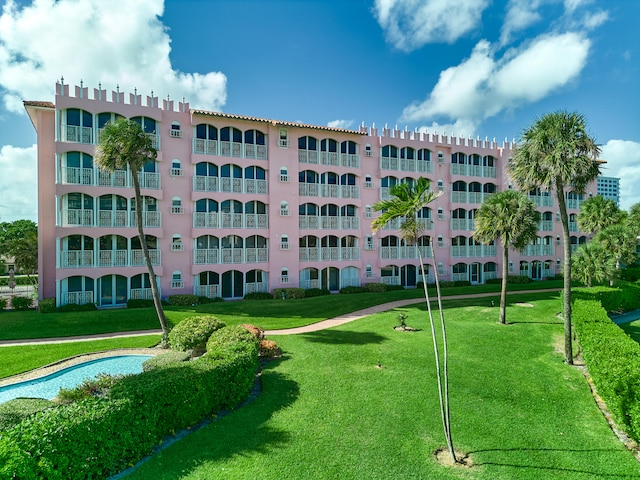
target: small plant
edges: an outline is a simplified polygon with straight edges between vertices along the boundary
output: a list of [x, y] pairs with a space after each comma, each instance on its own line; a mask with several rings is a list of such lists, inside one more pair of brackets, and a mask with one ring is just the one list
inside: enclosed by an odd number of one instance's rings
[[272, 294], [267, 292], [253, 292], [249, 293], [244, 296], [244, 300], [269, 300], [274, 298]]
[[275, 299], [294, 299], [305, 298], [305, 290], [301, 288], [278, 288], [273, 290], [273, 295]]
[[33, 302], [31, 298], [17, 296], [12, 298], [11, 303], [13, 308], [18, 311], [23, 311], [27, 310], [31, 307]]
[[304, 295], [306, 299], [307, 298], [319, 296], [330, 295], [330, 291], [328, 289], [312, 288], [304, 291]]
[[0, 299], [0, 312], [5, 309], [7, 305], [7, 301], [4, 299]]
[[56, 312], [57, 308], [56, 307], [56, 299], [54, 298], [47, 298], [40, 301], [39, 302], [38, 307], [38, 311], [41, 313], [52, 313]]
[[406, 313], [402, 312], [398, 315], [397, 319], [399, 324], [398, 326], [402, 328], [406, 328], [406, 321], [408, 317], [408, 316]]
[[370, 292], [379, 293], [385, 292], [387, 291], [387, 287], [385, 284], [381, 283], [366, 283], [365, 285], [366, 289]]
[[261, 339], [259, 346], [259, 357], [266, 358], [270, 358], [268, 359], [279, 357], [281, 354], [281, 350], [274, 341], [266, 339]]
[[176, 306], [193, 306], [198, 304], [198, 296], [191, 294], [175, 294], [177, 295], [172, 295], [168, 297], [168, 301], [169, 305]]
[[197, 349], [204, 350], [206, 344], [209, 338], [215, 331], [225, 327], [225, 324], [215, 317], [211, 316], [193, 316], [185, 319], [173, 328], [169, 334], [169, 343], [172, 349], [182, 351]]
[[224, 299], [220, 297], [215, 297], [199, 296], [198, 299], [198, 303], [202, 305], [202, 304], [206, 304], [222, 302], [224, 301]]
[[105, 396], [114, 385], [124, 377], [124, 375], [99, 374], [94, 378], [90, 378], [85, 380], [79, 385], [71, 389], [62, 388], [59, 393], [57, 398], [59, 403], [70, 403], [91, 397], [100, 397]]
[[348, 286], [340, 289], [340, 294], [344, 294], [366, 293], [370, 291], [365, 287], [357, 286]]

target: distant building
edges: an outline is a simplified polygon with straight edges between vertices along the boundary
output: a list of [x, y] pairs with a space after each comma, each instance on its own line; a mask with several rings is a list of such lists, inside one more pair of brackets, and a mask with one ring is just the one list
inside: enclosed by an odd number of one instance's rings
[[[426, 232], [417, 242], [424, 258], [428, 281], [433, 281], [436, 267], [441, 280], [483, 283], [501, 273], [502, 246], [493, 242], [482, 244], [473, 239], [475, 213], [484, 199], [494, 193], [513, 188], [505, 170], [513, 149], [511, 142], [404, 130], [363, 126], [353, 130], [192, 109], [185, 103], [128, 93], [57, 84], [55, 102], [27, 101], [23, 102], [37, 132], [38, 164], [39, 288], [40, 298], [55, 297], [58, 305], [90, 302], [102, 307], [124, 305], [128, 299], [151, 298], [148, 275], [137, 234], [134, 196], [130, 172], [121, 169], [111, 174], [97, 169], [92, 157], [104, 124], [122, 115], [140, 123], [158, 150], [157, 162], [148, 164], [137, 174], [142, 188], [144, 226], [162, 297], [186, 293], [209, 297], [238, 298], [255, 291], [271, 291], [279, 287], [324, 288], [331, 290], [373, 282], [412, 287], [421, 279], [416, 246], [404, 244], [396, 221], [374, 235], [371, 231], [375, 202], [388, 197], [391, 186], [426, 176], [442, 195], [418, 214]], [[541, 213], [538, 238], [521, 252], [511, 252], [508, 270], [510, 274], [542, 279], [561, 273], [563, 250], [560, 217], [554, 193], [537, 189], [528, 193]], [[572, 249], [587, 241], [587, 235], [578, 231], [577, 218], [581, 202], [596, 193], [594, 181], [583, 195], [566, 189]], [[431, 242], [437, 259], [432, 259]]]
[[601, 196], [606, 199], [610, 199], [614, 201], [619, 208], [620, 204], [620, 189], [619, 184], [621, 178], [601, 176], [597, 178], [597, 194]]

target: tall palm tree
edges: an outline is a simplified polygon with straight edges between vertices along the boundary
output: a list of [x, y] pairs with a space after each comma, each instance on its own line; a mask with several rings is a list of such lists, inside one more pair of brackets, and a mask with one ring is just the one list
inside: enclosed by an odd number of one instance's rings
[[602, 243], [596, 241], [592, 241], [582, 245], [573, 256], [572, 277], [591, 288], [593, 281], [602, 282], [610, 277], [614, 274], [615, 270], [614, 258], [609, 253]]
[[494, 240], [499, 239], [503, 246], [502, 284], [500, 303], [500, 323], [506, 324], [506, 298], [508, 274], [509, 248], [513, 248], [522, 251], [527, 244], [536, 238], [540, 216], [534, 203], [523, 193], [512, 189], [490, 195], [482, 204], [476, 213], [474, 237], [479, 241], [484, 243]]
[[[428, 179], [421, 177], [413, 183], [402, 183], [392, 186], [389, 191], [391, 198], [376, 203], [372, 208], [376, 211], [382, 211], [381, 215], [372, 222], [372, 230], [374, 234], [393, 220], [399, 220], [401, 236], [408, 244], [415, 244], [421, 269], [423, 287], [430, 325], [433, 343], [441, 414], [445, 436], [450, 454], [453, 462], [457, 462], [452, 439], [450, 424], [449, 393], [448, 382], [448, 357], [446, 331], [437, 274], [437, 269], [434, 269], [435, 275], [439, 309], [443, 350], [441, 359], [433, 314], [430, 302], [422, 253], [417, 241], [424, 229], [424, 225], [417, 217], [422, 208], [437, 198], [440, 194], [429, 190], [430, 183]], [[433, 257], [433, 242], [431, 242], [432, 250]], [[434, 267], [436, 262], [434, 257]]]
[[[621, 262], [635, 262], [637, 238], [632, 229], [624, 224], [615, 224], [607, 227], [599, 232], [596, 238], [604, 247], [614, 261], [615, 269], [615, 273], [619, 273], [621, 266]], [[612, 274], [610, 277], [610, 283], [613, 283]]]
[[626, 220], [627, 224], [632, 230], [636, 236], [640, 236], [640, 203], [635, 203], [630, 209]]
[[156, 278], [150, 256], [143, 227], [142, 207], [143, 205], [138, 174], [148, 160], [156, 160], [158, 151], [153, 147], [152, 141], [139, 124], [129, 119], [120, 118], [113, 122], [107, 123], [102, 131], [98, 145], [95, 152], [95, 161], [100, 168], [107, 171], [124, 170], [128, 167], [130, 171], [135, 192], [136, 216], [139, 237], [147, 267], [154, 304], [159, 321], [165, 338], [169, 330], [159, 294]]
[[596, 233], [609, 226], [620, 222], [622, 215], [621, 211], [613, 200], [604, 198], [600, 194], [587, 200], [581, 205], [577, 220], [579, 229], [584, 232], [592, 233]]
[[520, 144], [516, 147], [513, 158], [508, 165], [508, 170], [512, 179], [521, 189], [527, 191], [537, 187], [555, 192], [558, 203], [562, 226], [564, 245], [564, 290], [563, 294], [564, 314], [565, 359], [568, 364], [573, 364], [571, 321], [571, 251], [568, 216], [565, 195], [565, 187], [579, 193], [584, 193], [588, 184], [596, 179], [600, 172], [600, 167], [597, 161], [600, 149], [588, 132], [584, 116], [574, 112], [559, 111], [545, 114], [523, 132]]

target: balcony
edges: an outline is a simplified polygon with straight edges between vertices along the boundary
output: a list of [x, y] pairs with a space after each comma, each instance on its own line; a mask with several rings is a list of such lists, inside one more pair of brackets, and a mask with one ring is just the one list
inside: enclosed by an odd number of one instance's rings
[[543, 231], [553, 231], [553, 221], [551, 220], [543, 220], [539, 222], [538, 226], [538, 230]]
[[66, 292], [61, 294], [60, 301], [61, 305], [73, 304], [77, 304], [81, 305], [83, 304], [94, 303], [94, 291], [77, 291], [75, 292]]
[[220, 296], [219, 291], [219, 285], [204, 285], [200, 286], [194, 286], [194, 294], [198, 296], [202, 296], [210, 298], [215, 298]]
[[129, 299], [135, 299], [152, 300], [153, 296], [151, 288], [131, 288], [129, 292]]
[[259, 263], [264, 263], [268, 262], [268, 248], [250, 248], [225, 248], [203, 249], [196, 249], [194, 252], [194, 264], [236, 264]]
[[555, 246], [551, 244], [536, 244], [532, 245], [526, 245], [522, 255], [527, 256], [547, 256], [555, 254]]
[[243, 179], [223, 177], [207, 176], [193, 176], [193, 191], [200, 192], [219, 192], [236, 193], [259, 194], [267, 194], [267, 181], [255, 179]]
[[[66, 209], [62, 211], [62, 217], [59, 226], [65, 227], [76, 226], [120, 227], [124, 228], [137, 227], [136, 213], [124, 210], [98, 210], [96, 219], [94, 210], [74, 209]], [[152, 211], [143, 211], [143, 227], [161, 227], [161, 213]]]
[[483, 257], [495, 257], [497, 254], [497, 249], [495, 245], [462, 245], [458, 246], [450, 246], [450, 253], [451, 257], [456, 258]]
[[321, 229], [344, 230], [359, 229], [359, 217], [322, 216], [317, 216], [301, 215], [299, 218], [299, 229]]
[[323, 184], [301, 183], [299, 185], [299, 196], [307, 196], [331, 198], [353, 198], [355, 199], [360, 198], [360, 190], [359, 186], [349, 185]]
[[64, 250], [60, 252], [60, 260], [59, 262], [60, 268], [73, 268], [94, 267], [94, 251], [70, 250]]
[[554, 203], [553, 197], [550, 195], [527, 195], [528, 198], [537, 206], [549, 207], [553, 207]]
[[194, 212], [193, 228], [240, 228], [263, 229], [268, 228], [268, 218], [267, 214], [251, 214], [231, 213], [209, 212]]
[[452, 191], [451, 194], [451, 202], [458, 203], [471, 203], [480, 204], [493, 193], [478, 192]]
[[358, 247], [323, 247], [309, 248], [303, 247], [299, 249], [299, 260], [304, 262], [325, 261], [357, 260], [359, 260], [360, 256], [359, 254], [360, 250]]
[[450, 221], [450, 230], [460, 230], [471, 231], [475, 230], [475, 219], [460, 219], [452, 218]]
[[85, 144], [93, 144], [93, 127], [86, 127], [71, 125], [62, 125], [60, 133], [61, 135], [61, 141], [65, 142], [69, 142]]
[[579, 210], [583, 202], [585, 200], [581, 199], [570, 198], [566, 200], [566, 204], [568, 209], [577, 209]]
[[[417, 220], [419, 225], [422, 230], [433, 230], [433, 221], [429, 218], [418, 218]], [[381, 230], [396, 230], [400, 229], [401, 224], [402, 220], [398, 218], [389, 221]]]
[[265, 282], [249, 282], [245, 283], [245, 294], [257, 292], [267, 292], [268, 290], [268, 284]]
[[[60, 180], [62, 184], [78, 185], [101, 186], [123, 188], [133, 188], [133, 184], [127, 170], [117, 170], [112, 173], [96, 168], [88, 168], [66, 167], [62, 166], [60, 170]], [[161, 189], [161, 185], [160, 174], [155, 172], [139, 172], [138, 175], [139, 184], [142, 189], [150, 189], [157, 190]]]
[[[384, 246], [380, 247], [380, 258], [384, 260], [391, 259], [418, 259], [418, 251], [415, 245], [406, 245], [404, 246]], [[423, 258], [430, 258], [432, 252], [430, 246], [421, 246], [418, 247]]]

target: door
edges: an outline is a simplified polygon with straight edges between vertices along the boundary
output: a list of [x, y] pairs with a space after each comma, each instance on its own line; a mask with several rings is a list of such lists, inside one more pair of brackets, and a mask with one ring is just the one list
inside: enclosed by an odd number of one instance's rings
[[470, 280], [471, 284], [476, 284], [481, 283], [481, 277], [482, 267], [480, 263], [472, 263], [471, 266], [470, 276]]

